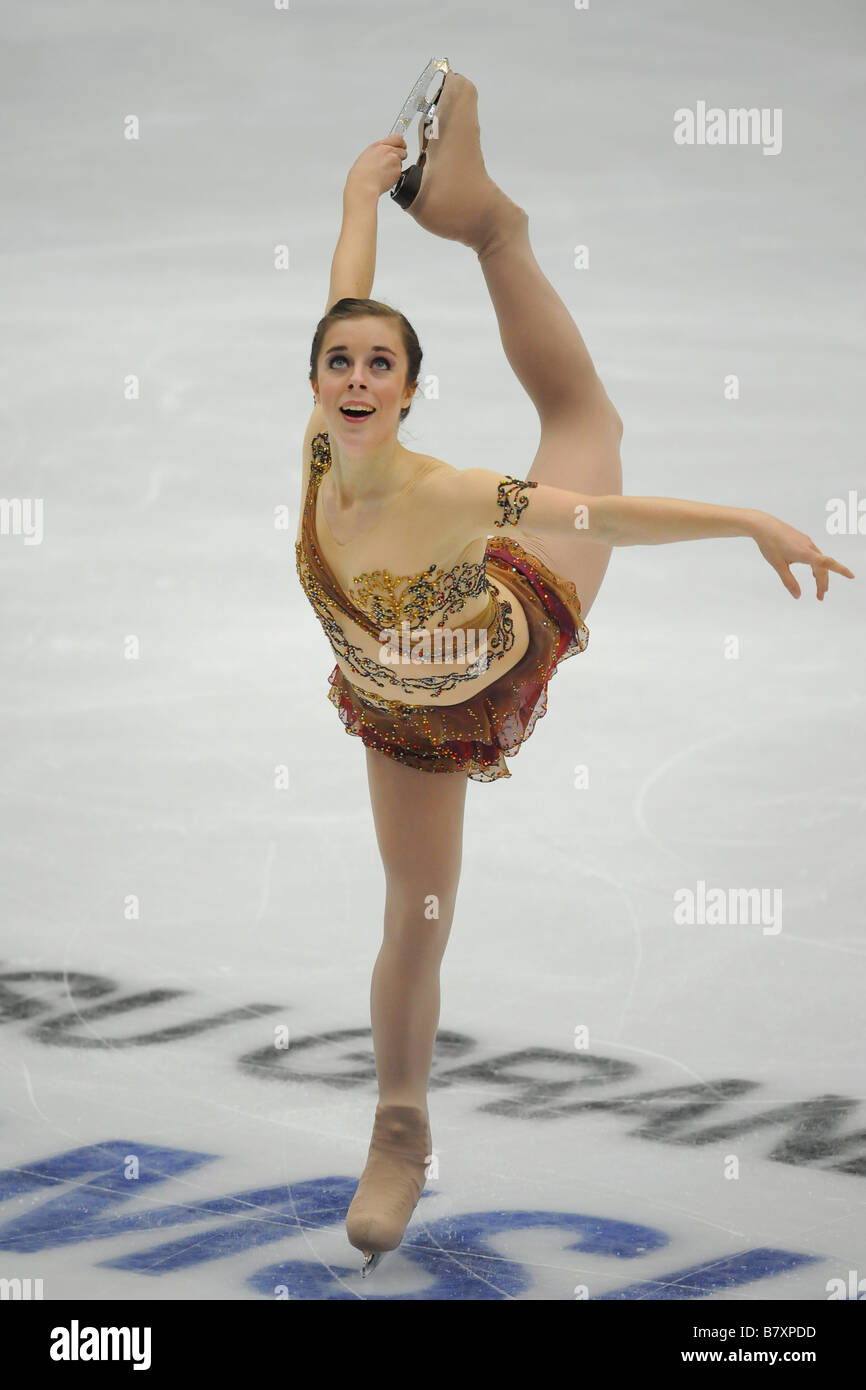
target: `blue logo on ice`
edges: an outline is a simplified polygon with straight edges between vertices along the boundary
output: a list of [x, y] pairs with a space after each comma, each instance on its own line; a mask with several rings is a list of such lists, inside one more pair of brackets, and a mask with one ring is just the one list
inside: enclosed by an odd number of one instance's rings
[[[0, 1225], [0, 1251], [35, 1252], [85, 1242], [208, 1222], [208, 1229], [104, 1260], [99, 1265], [157, 1277], [274, 1242], [302, 1238], [309, 1231], [343, 1224], [358, 1179], [335, 1176], [229, 1194], [221, 1197], [124, 1213], [121, 1206], [131, 1198], [216, 1159], [218, 1155], [123, 1141], [112, 1141], [64, 1152], [50, 1158], [0, 1172], [0, 1202], [43, 1191], [45, 1201]], [[401, 1245], [399, 1253], [430, 1276], [423, 1290], [387, 1295], [364, 1291], [364, 1297], [403, 1300], [491, 1300], [518, 1297], [532, 1287], [532, 1268], [499, 1253], [490, 1242], [499, 1234], [551, 1227], [563, 1233], [565, 1251], [630, 1260], [665, 1247], [669, 1237], [653, 1228], [589, 1215], [545, 1210], [475, 1212], [425, 1223]], [[699, 1299], [790, 1270], [820, 1258], [779, 1249], [757, 1249], [711, 1260], [596, 1296], [602, 1299]], [[273, 1299], [282, 1288], [291, 1299], [345, 1299], [359, 1297], [345, 1286], [345, 1279], [358, 1273], [358, 1264], [337, 1268], [318, 1262], [286, 1259], [255, 1272], [247, 1281], [253, 1289]], [[137, 1156], [139, 1175], [133, 1182], [123, 1175], [130, 1153]]]

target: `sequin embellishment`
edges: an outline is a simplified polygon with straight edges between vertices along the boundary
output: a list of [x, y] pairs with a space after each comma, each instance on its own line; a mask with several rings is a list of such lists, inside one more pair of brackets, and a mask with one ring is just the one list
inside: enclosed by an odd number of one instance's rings
[[447, 573], [433, 562], [427, 570], [415, 575], [394, 576], [386, 569], [355, 576], [355, 586], [348, 591], [350, 597], [384, 629], [408, 620], [415, 627], [424, 624], [435, 614], [441, 615], [440, 621], [461, 610], [468, 601], [490, 591], [485, 563], [462, 562]]
[[494, 525], [500, 528], [508, 524], [516, 525], [529, 502], [528, 497], [520, 495], [522, 489], [534, 488], [538, 485], [536, 481], [520, 480], [507, 475], [499, 485], [497, 492], [497, 505], [503, 509], [504, 519], [494, 521]]
[[[340, 611], [371, 633], [380, 637], [382, 630], [393, 626], [393, 622], [381, 622], [376, 628], [369, 616], [355, 606], [355, 614], [341, 605], [339, 596], [348, 601], [316, 545], [315, 508], [319, 482], [332, 462], [328, 434], [322, 432], [312, 440], [310, 475], [301, 540], [296, 543], [296, 566], [301, 585], [336, 655], [355, 674], [380, 687], [389, 684], [406, 691], [424, 691], [434, 698], [468, 680], [474, 680], [513, 647], [515, 641], [511, 603], [500, 598], [487, 579], [484, 562], [477, 566], [458, 565], [448, 574], [439, 570], [442, 582], [428, 583], [438, 570], [435, 565], [413, 578], [415, 586], [414, 600], [416, 604], [435, 604], [451, 613], [466, 602], [466, 588], [478, 593], [489, 591], [494, 616], [487, 633], [487, 650], [464, 671], [453, 671], [443, 675], [399, 676], [391, 666], [381, 664], [348, 639], [331, 609]], [[317, 572], [334, 583], [336, 592], [328, 593]], [[358, 580], [370, 579], [375, 576], [362, 576]]]

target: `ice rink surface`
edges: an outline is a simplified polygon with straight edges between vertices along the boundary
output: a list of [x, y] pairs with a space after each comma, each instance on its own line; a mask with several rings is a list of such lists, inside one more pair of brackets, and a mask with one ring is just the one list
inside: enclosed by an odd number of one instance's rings
[[[6, 524], [0, 543], [3, 615], [0, 1278], [42, 1280], [45, 1299], [755, 1299], [801, 1301], [866, 1296], [864, 1058], [866, 470], [863, 463], [864, 9], [855, 2], [506, 3], [243, 4], [239, 1], [12, 5], [3, 6], [2, 485], [4, 499], [42, 499], [41, 535]], [[366, 1155], [376, 1096], [367, 1003], [384, 899], [362, 753], [325, 697], [333, 657], [296, 581], [293, 555], [312, 332], [323, 308], [345, 173], [363, 147], [387, 133], [413, 80], [434, 53], [476, 81], [489, 172], [528, 211], [535, 254], [575, 316], [624, 423], [624, 491], [762, 508], [795, 525], [855, 572], [818, 603], [808, 569], [796, 604], [748, 538], [617, 550], [589, 618], [590, 646], [551, 681], [549, 710], [500, 783], [469, 785], [461, 892], [443, 970], [443, 1005], [430, 1100], [435, 1162], [403, 1246], [363, 1283], [342, 1222]], [[422, 338], [425, 384], [400, 435], [407, 448], [524, 477], [538, 440], [535, 412], [508, 368], [476, 258], [463, 247], [432, 238], [383, 197], [375, 294], [405, 310]], [[674, 143], [674, 111], [698, 106], [776, 111], [778, 147]]]

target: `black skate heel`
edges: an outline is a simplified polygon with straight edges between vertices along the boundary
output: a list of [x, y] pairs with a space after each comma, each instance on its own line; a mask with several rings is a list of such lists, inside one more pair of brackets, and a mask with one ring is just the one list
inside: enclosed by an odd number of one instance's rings
[[[447, 75], [451, 70], [447, 58], [431, 59], [414, 85], [389, 133], [404, 135], [409, 126], [420, 112], [423, 116], [420, 140], [420, 150], [418, 159], [402, 173], [390, 195], [404, 211], [409, 208], [420, 190], [426, 154], [426, 148], [434, 122], [437, 105], [442, 93]], [[439, 71], [444, 75], [432, 98], [428, 92]]]

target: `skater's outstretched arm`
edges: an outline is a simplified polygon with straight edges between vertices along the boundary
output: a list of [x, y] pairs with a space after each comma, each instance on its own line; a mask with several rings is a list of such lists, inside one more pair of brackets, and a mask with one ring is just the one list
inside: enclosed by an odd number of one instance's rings
[[326, 312], [342, 297], [369, 298], [373, 286], [376, 258], [378, 198], [395, 185], [400, 176], [402, 161], [406, 156], [406, 143], [401, 135], [389, 135], [366, 148], [351, 167], [344, 187], [342, 226], [333, 258]]
[[768, 513], [754, 509], [718, 505], [676, 498], [581, 494], [503, 476], [490, 470], [470, 469], [459, 471], [451, 483], [455, 491], [453, 502], [468, 523], [473, 536], [508, 535], [585, 539], [614, 546], [659, 544], [719, 537], [747, 536], [755, 540], [761, 552], [796, 599], [802, 592], [789, 567], [793, 563], [809, 564], [816, 579], [817, 597], [822, 600], [829, 586], [829, 570], [853, 579], [850, 569], [820, 551], [811, 538]]

